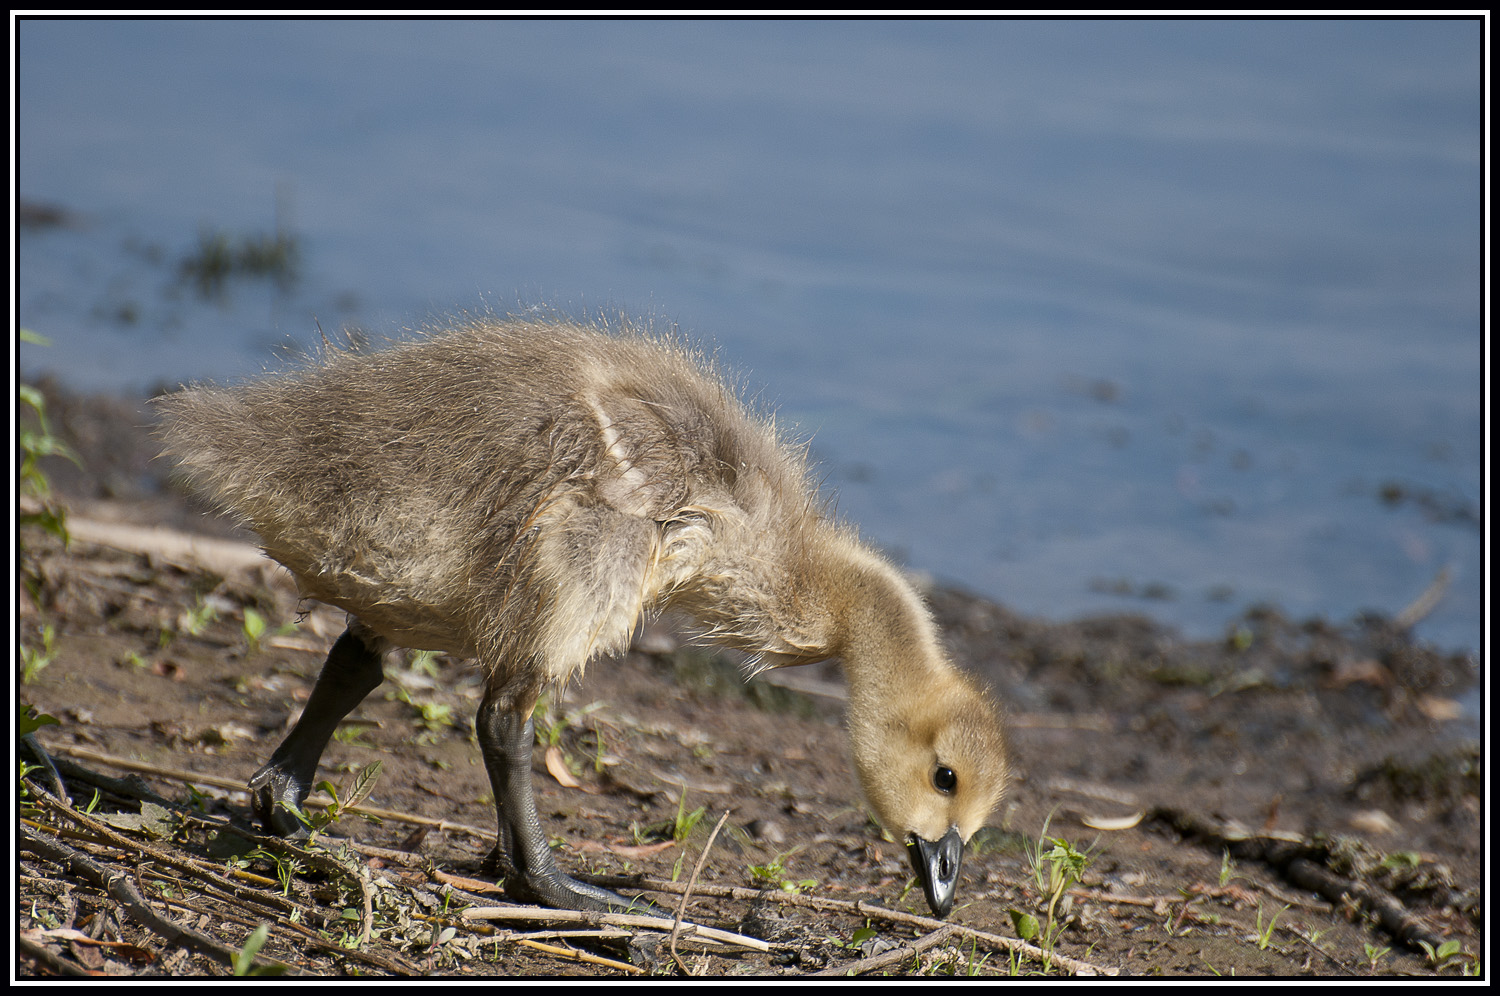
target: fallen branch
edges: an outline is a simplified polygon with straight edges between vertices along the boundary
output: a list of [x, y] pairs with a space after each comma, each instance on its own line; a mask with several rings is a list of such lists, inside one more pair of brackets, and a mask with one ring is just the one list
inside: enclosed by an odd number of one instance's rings
[[1157, 808], [1149, 818], [1169, 827], [1183, 836], [1203, 841], [1217, 848], [1226, 849], [1235, 859], [1259, 861], [1277, 870], [1290, 884], [1320, 896], [1336, 906], [1347, 903], [1372, 916], [1388, 935], [1417, 953], [1424, 953], [1423, 942], [1435, 949], [1444, 942], [1444, 938], [1407, 910], [1400, 901], [1378, 885], [1339, 874], [1326, 867], [1327, 849], [1300, 837], [1257, 835], [1189, 813], [1169, 808]]
[[[702, 895], [717, 898], [772, 901], [782, 904], [912, 926], [930, 931], [950, 925], [961, 936], [974, 939], [993, 947], [1061, 968], [1072, 974], [1087, 976], [1118, 974], [1116, 970], [1104, 968], [1037, 947], [1019, 939], [1006, 937], [925, 916], [885, 908], [864, 900], [842, 900], [770, 890], [735, 887], [698, 885], [695, 890]], [[676, 893], [683, 890], [685, 886], [661, 880], [647, 879], [640, 882], [640, 887], [667, 893]]]
[[[123, 873], [100, 864], [91, 858], [59, 841], [47, 839], [23, 824], [18, 829], [20, 850], [38, 855], [101, 889], [119, 904], [132, 919], [170, 944], [184, 945], [232, 969], [238, 953], [209, 936], [158, 913]], [[257, 958], [253, 964], [268, 969], [278, 967], [276, 963]]]
[[[539, 922], [550, 923], [583, 923], [595, 928], [608, 926], [646, 928], [667, 931], [672, 929], [675, 920], [670, 918], [640, 915], [548, 909], [537, 907], [471, 907], [462, 911], [461, 916], [465, 919]], [[770, 951], [770, 944], [757, 938], [694, 924], [694, 938], [701, 940], [715, 941], [725, 945], [760, 952]]]
[[[196, 787], [209, 786], [236, 793], [247, 793], [245, 782], [197, 772], [186, 771], [108, 754], [74, 746], [53, 747], [53, 753], [107, 765], [119, 769], [147, 775], [163, 780], [192, 785]], [[441, 831], [465, 834], [480, 840], [494, 840], [494, 831], [445, 820], [431, 818], [405, 812], [362, 805], [342, 807], [345, 812], [369, 815], [384, 821], [427, 827]], [[314, 806], [326, 806], [334, 801], [322, 792], [311, 794], [305, 803]]]
[[644, 974], [644, 970], [627, 963], [571, 948], [565, 948], [530, 939], [516, 939], [517, 944], [570, 960], [607, 967], [630, 974]]
[[692, 975], [677, 954], [677, 941], [683, 922], [683, 915], [695, 884], [718, 835], [729, 815], [729, 810], [726, 810], [716, 824], [707, 843], [702, 850], [679, 902], [674, 918], [673, 926], [669, 936], [669, 952], [684, 975]]
[[855, 976], [902, 963], [917, 956], [922, 952], [952, 938], [958, 930], [950, 923], [909, 944], [898, 946], [880, 954], [811, 973], [814, 976]]
[[[44, 795], [38, 800], [56, 815], [74, 823], [81, 831], [71, 832], [48, 826], [39, 828], [55, 834], [67, 834], [144, 859], [162, 867], [174, 869], [195, 879], [195, 887], [243, 910], [258, 907], [249, 915], [252, 921], [262, 922], [270, 916], [277, 930], [298, 935], [307, 945], [396, 974], [419, 975], [421, 970], [410, 963], [331, 943], [297, 919], [313, 924], [326, 922], [326, 910], [296, 904], [285, 896], [240, 888], [232, 879], [245, 879], [263, 887], [276, 886], [271, 880], [236, 869], [226, 870], [214, 863], [168, 851], [123, 834], [110, 825]], [[352, 871], [330, 855], [301, 848], [278, 839], [266, 839], [261, 842], [337, 875], [349, 876]], [[366, 876], [354, 874], [366, 899], [362, 923], [366, 928], [373, 922], [372, 893]]]

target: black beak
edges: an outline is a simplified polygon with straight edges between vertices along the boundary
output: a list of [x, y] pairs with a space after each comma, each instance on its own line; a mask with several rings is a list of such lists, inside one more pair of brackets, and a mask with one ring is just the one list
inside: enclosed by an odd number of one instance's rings
[[940, 918], [946, 917], [952, 909], [964, 846], [957, 827], [952, 827], [940, 841], [933, 843], [912, 835], [907, 844], [912, 865], [921, 883], [925, 897], [934, 915]]

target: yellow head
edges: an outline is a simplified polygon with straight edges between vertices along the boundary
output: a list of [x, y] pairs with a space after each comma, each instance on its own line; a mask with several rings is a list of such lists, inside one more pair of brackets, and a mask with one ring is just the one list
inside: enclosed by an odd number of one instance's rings
[[951, 910], [963, 846], [986, 821], [1005, 791], [1007, 776], [1006, 746], [996, 707], [988, 695], [953, 670], [929, 672], [927, 687], [911, 687], [876, 699], [852, 702], [850, 722], [856, 767], [867, 798], [887, 831], [906, 845], [932, 910], [941, 917]]

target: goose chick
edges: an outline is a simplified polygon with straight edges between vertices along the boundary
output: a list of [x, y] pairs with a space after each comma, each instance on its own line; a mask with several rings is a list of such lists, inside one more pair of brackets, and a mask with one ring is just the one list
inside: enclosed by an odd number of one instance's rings
[[165, 445], [195, 486], [258, 533], [267, 554], [290, 570], [304, 595], [346, 610], [351, 624], [332, 648], [297, 726], [250, 781], [255, 812], [272, 833], [303, 832], [290, 812], [308, 796], [322, 752], [338, 722], [383, 680], [382, 658], [395, 645], [479, 659], [486, 680], [475, 728], [495, 796], [499, 829], [493, 857], [513, 898], [564, 908], [624, 909], [630, 901], [559, 872], [537, 817], [531, 786], [532, 710], [544, 688], [570, 679], [593, 657], [625, 650], [642, 614], [676, 608], [699, 621], [707, 637], [756, 655], [764, 668], [841, 657], [850, 687], [848, 722], [859, 781], [879, 820], [907, 845], [930, 906], [940, 916], [951, 910], [963, 847], [998, 802], [1008, 777], [998, 711], [990, 698], [948, 662], [927, 609], [898, 571], [825, 513], [800, 448], [786, 445], [771, 422], [748, 411], [705, 360], [674, 341], [626, 328], [615, 334], [561, 321], [482, 320], [366, 354], [332, 348], [307, 368], [234, 387], [197, 386], [157, 400]]

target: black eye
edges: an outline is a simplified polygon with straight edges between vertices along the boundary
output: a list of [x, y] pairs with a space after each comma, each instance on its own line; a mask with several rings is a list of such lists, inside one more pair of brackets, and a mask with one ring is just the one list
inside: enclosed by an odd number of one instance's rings
[[935, 788], [945, 794], [952, 794], [957, 787], [957, 776], [951, 768], [940, 764], [933, 772], [932, 781]]

